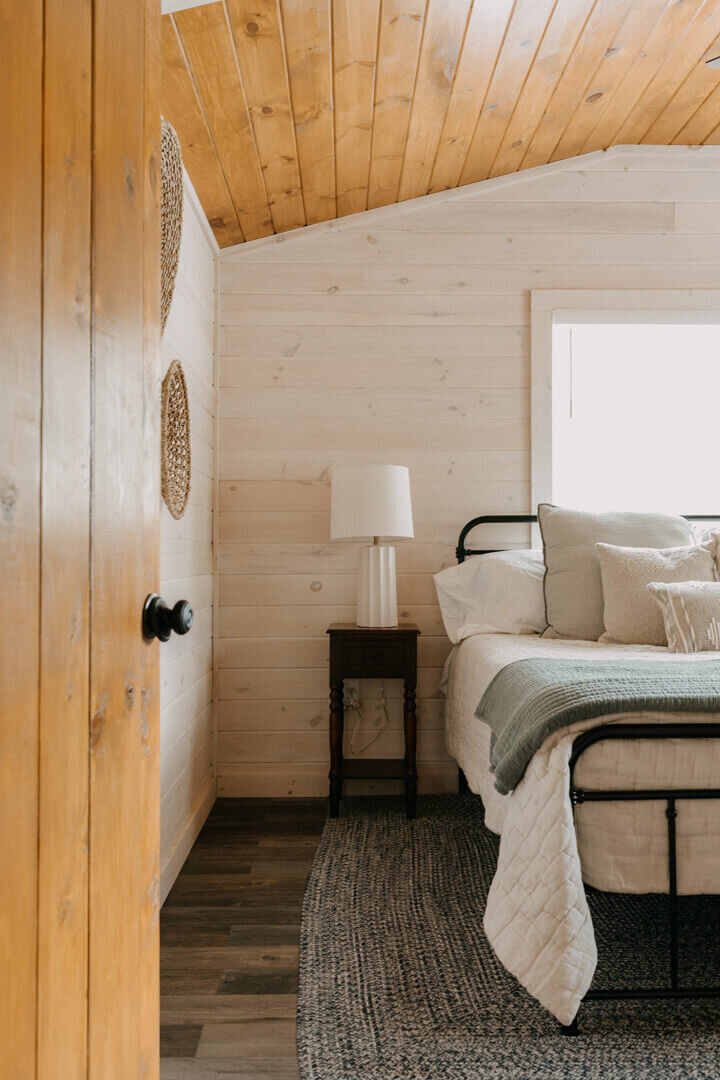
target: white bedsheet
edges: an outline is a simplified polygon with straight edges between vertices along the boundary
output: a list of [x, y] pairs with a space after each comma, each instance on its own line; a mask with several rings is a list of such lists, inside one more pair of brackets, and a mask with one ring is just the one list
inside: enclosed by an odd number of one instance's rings
[[[720, 715], [627, 713], [593, 719], [552, 734], [535, 755], [521, 783], [509, 797], [497, 794], [489, 768], [489, 731], [474, 716], [475, 707], [495, 674], [508, 663], [529, 657], [646, 658], [662, 662], [719, 660], [720, 653], [672, 654], [664, 648], [544, 639], [535, 636], [479, 635], [462, 642], [452, 652], [447, 669], [446, 733], [449, 752], [463, 769], [472, 790], [483, 796], [488, 826], [501, 835], [500, 855], [484, 918], [486, 932], [501, 961], [561, 1022], [569, 1024], [592, 980], [597, 958], [593, 930], [582, 881], [604, 890], [628, 892], [661, 892], [667, 890], [667, 827], [664, 803], [585, 804], [577, 809], [574, 823], [568, 796], [568, 764], [573, 738], [578, 732], [601, 723], [720, 720]], [[618, 742], [601, 743], [587, 750], [576, 769], [576, 782], [587, 787], [714, 786], [720, 777], [720, 747], [714, 742], [669, 741], [657, 744]], [[678, 804], [678, 891], [687, 893], [720, 892], [720, 805], [709, 801]]]

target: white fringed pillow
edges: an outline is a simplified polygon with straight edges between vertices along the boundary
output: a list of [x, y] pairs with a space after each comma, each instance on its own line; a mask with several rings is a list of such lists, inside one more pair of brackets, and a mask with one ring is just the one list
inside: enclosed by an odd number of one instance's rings
[[665, 645], [667, 641], [662, 614], [653, 596], [647, 589], [648, 583], [697, 582], [713, 582], [718, 580], [714, 554], [715, 542], [706, 545], [660, 548], [622, 547], [600, 543], [596, 545], [603, 589], [605, 633], [600, 640], [609, 640], [625, 644]]
[[669, 651], [676, 653], [690, 653], [708, 651], [720, 651], [720, 582], [687, 581], [674, 583], [651, 582], [645, 587], [648, 593], [658, 605], [662, 616]]

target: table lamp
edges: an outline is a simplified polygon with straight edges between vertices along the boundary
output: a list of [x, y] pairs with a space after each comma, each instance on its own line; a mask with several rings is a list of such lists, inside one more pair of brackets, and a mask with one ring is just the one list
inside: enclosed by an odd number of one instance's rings
[[384, 541], [414, 537], [408, 467], [395, 465], [339, 466], [333, 471], [331, 481], [331, 540], [362, 540], [372, 538], [372, 543], [361, 548], [358, 584], [357, 626], [378, 628], [397, 626], [397, 610], [395, 548]]

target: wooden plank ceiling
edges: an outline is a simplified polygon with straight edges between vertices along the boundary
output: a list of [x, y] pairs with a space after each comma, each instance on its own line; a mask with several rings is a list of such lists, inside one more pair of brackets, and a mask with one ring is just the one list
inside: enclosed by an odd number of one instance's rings
[[219, 0], [163, 16], [163, 112], [179, 133], [186, 166], [221, 247], [620, 144], [720, 144], [720, 75], [703, 62], [720, 51], [720, 0]]

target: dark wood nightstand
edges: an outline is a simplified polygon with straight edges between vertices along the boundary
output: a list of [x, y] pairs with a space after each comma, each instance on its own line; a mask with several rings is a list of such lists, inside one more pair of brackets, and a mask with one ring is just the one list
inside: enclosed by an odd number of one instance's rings
[[[405, 784], [406, 811], [409, 819], [415, 817], [417, 784], [416, 755], [416, 716], [415, 695], [417, 679], [417, 641], [420, 631], [414, 624], [402, 623], [396, 628], [365, 628], [350, 624], [332, 624], [327, 632], [330, 636], [330, 751], [331, 755], [329, 803], [330, 817], [337, 817], [344, 779], [403, 779]], [[404, 719], [405, 759], [343, 759], [344, 702], [343, 683], [344, 678], [400, 678], [404, 680]]]

